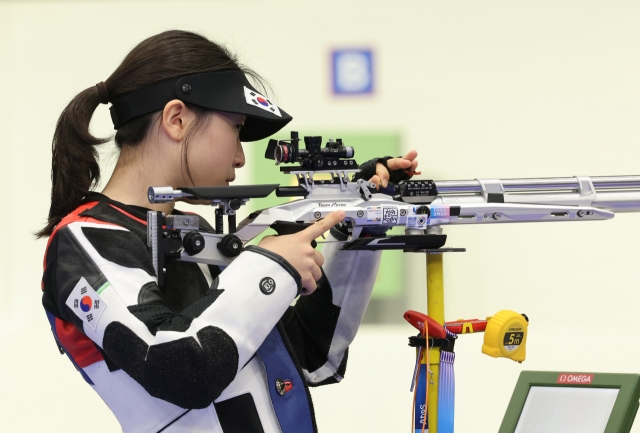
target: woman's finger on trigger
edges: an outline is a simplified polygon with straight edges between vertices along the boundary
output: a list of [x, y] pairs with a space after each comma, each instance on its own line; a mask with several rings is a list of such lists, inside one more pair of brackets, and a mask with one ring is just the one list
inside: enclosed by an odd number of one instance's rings
[[380, 180], [380, 184], [384, 189], [388, 184], [389, 176], [389, 172], [387, 168], [382, 164], [377, 162], [376, 167], [376, 174], [377, 176]]
[[316, 223], [297, 233], [295, 236], [310, 243], [318, 237], [322, 235], [345, 218], [346, 214], [343, 210], [336, 210], [331, 213]]

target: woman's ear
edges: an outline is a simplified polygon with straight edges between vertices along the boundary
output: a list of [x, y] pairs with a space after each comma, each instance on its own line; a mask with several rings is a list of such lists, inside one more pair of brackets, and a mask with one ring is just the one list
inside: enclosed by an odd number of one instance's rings
[[173, 140], [177, 142], [182, 141], [185, 137], [188, 125], [193, 117], [193, 113], [185, 105], [182, 101], [176, 99], [168, 102], [164, 107], [161, 120], [161, 124], [167, 135]]

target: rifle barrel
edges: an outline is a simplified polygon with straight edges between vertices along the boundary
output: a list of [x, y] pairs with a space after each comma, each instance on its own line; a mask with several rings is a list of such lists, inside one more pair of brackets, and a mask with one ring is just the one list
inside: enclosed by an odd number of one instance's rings
[[[569, 203], [579, 197], [580, 187], [578, 178], [574, 177], [564, 178], [544, 178], [522, 179], [490, 180], [495, 184], [496, 180], [501, 184], [505, 195], [505, 202], [516, 203], [560, 204], [564, 199]], [[591, 206], [605, 209], [615, 212], [640, 212], [640, 176], [602, 176], [589, 178], [596, 193], [590, 202]], [[465, 181], [435, 181], [438, 193], [445, 203], [454, 203], [450, 200], [458, 201], [463, 198], [472, 202], [476, 200], [480, 202], [484, 201], [480, 180], [467, 180]]]
[[[548, 191], [579, 191], [579, 183], [576, 177], [567, 177], [565, 178], [544, 178], [522, 179], [508, 179], [500, 181], [506, 192], [525, 192]], [[640, 176], [602, 176], [590, 178], [596, 191], [602, 190], [621, 189], [625, 190], [634, 189], [640, 189]], [[438, 193], [443, 194], [479, 194], [482, 192], [479, 180], [466, 180], [464, 181], [435, 181]]]
[[592, 204], [593, 207], [607, 209], [616, 213], [631, 212], [640, 212], [640, 191], [629, 191], [625, 192], [607, 191], [602, 192], [598, 192]]

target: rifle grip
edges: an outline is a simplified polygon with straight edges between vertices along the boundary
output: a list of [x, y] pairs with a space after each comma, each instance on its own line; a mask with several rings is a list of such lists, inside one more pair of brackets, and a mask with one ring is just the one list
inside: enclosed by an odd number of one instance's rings
[[[314, 224], [312, 223], [303, 223], [291, 222], [278, 220], [269, 226], [279, 235], [288, 235], [297, 233]], [[317, 243], [314, 239], [311, 243], [313, 248], [317, 248]]]

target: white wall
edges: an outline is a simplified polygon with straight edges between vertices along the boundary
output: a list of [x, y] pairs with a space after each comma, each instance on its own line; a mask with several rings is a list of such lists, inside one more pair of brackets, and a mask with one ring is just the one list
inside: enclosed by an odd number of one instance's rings
[[[0, 181], [4, 188], [2, 267], [0, 273], [0, 400], [4, 421], [15, 430], [26, 424], [51, 431], [96, 431], [114, 431], [118, 427], [108, 411], [55, 348], [40, 303], [41, 258], [45, 244], [30, 235], [44, 223], [48, 210], [51, 137], [58, 114], [76, 93], [108, 77], [127, 52], [143, 38], [169, 28], [195, 30], [229, 46], [243, 61], [268, 79], [276, 91], [276, 101], [296, 118], [291, 126], [305, 134], [322, 134], [322, 128], [350, 131], [402, 131], [405, 149], [418, 148], [424, 178], [456, 179], [638, 174], [640, 126], [640, 5], [636, 2], [554, 1], [475, 1], [437, 2], [402, 0], [394, 2], [350, 1], [103, 1], [0, 1], [0, 129], [3, 133]], [[467, 247], [468, 253], [446, 255], [446, 312], [449, 319], [487, 316], [505, 308], [528, 313], [531, 320], [528, 360], [521, 366], [504, 359], [494, 360], [480, 354], [481, 336], [464, 337], [458, 344], [458, 431], [496, 432], [520, 369], [640, 372], [640, 340], [637, 335], [640, 214], [623, 214], [608, 222], [446, 228], [450, 245]], [[320, 431], [397, 431], [408, 427], [412, 356], [404, 341], [411, 327], [394, 328], [368, 327], [356, 341], [344, 384], [314, 391]], [[336, 46], [371, 46], [377, 50], [378, 93], [372, 98], [334, 99], [328, 91], [328, 52]], [[410, 289], [415, 309], [425, 311], [423, 257], [408, 257], [415, 269]], [[112, 131], [106, 106], [97, 110], [93, 129], [104, 136]], [[238, 183], [259, 181], [243, 176]]]

